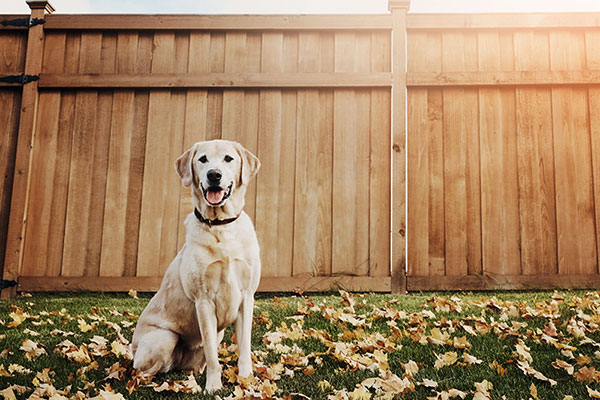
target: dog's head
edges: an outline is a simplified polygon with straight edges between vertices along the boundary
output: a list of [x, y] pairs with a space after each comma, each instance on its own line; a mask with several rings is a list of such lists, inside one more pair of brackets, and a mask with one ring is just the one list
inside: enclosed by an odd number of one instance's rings
[[196, 198], [195, 202], [201, 199], [206, 207], [213, 208], [224, 207], [228, 200], [233, 199], [237, 194], [241, 195], [243, 201], [244, 190], [249, 181], [256, 175], [260, 166], [259, 160], [252, 153], [236, 142], [221, 140], [197, 142], [176, 160], [175, 165], [178, 174], [182, 180], [183, 185], [187, 187], [193, 185], [193, 192]]

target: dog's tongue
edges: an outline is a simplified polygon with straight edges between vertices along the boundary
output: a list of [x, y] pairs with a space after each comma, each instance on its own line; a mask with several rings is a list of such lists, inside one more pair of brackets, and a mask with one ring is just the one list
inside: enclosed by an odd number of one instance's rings
[[208, 191], [206, 195], [206, 197], [209, 203], [213, 205], [219, 204], [223, 199], [225, 194], [225, 190], [221, 190], [217, 191]]

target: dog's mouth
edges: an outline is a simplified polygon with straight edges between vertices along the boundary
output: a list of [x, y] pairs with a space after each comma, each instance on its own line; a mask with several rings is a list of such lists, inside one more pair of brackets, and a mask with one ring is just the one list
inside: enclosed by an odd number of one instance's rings
[[223, 189], [222, 187], [218, 186], [210, 186], [205, 188], [201, 185], [204, 197], [208, 204], [212, 206], [220, 206], [230, 197], [232, 189], [232, 184], [230, 184], [227, 189]]

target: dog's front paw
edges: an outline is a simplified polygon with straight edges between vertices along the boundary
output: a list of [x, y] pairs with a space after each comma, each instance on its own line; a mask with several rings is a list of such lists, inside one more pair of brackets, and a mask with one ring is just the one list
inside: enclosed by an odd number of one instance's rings
[[239, 362], [238, 365], [239, 372], [238, 374], [239, 376], [244, 378], [248, 377], [252, 375], [252, 364], [250, 363], [245, 363]]
[[220, 374], [216, 373], [216, 374], [212, 373], [214, 374], [207, 374], [207, 379], [206, 381], [205, 390], [209, 392], [213, 392], [218, 390], [222, 388], [221, 378]]

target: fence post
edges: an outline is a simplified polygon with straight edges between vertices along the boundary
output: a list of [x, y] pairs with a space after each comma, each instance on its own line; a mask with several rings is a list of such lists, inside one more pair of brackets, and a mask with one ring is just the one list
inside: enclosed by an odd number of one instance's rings
[[[3, 279], [10, 281], [17, 280], [21, 267], [24, 238], [27, 216], [27, 205], [29, 198], [30, 169], [31, 155], [35, 130], [38, 100], [38, 84], [36, 80], [23, 85], [21, 103], [20, 115], [14, 171], [14, 175], [4, 268]], [[25, 75], [37, 75], [41, 74], [44, 42], [44, 34], [43, 23], [29, 27], [25, 66]], [[55, 9], [46, 1], [26, 1], [31, 10], [31, 18], [43, 19], [46, 13], [51, 14]], [[1, 291], [1, 298], [15, 297], [16, 288], [12, 287]]]
[[389, 0], [388, 6], [392, 16], [392, 200], [392, 293], [406, 293], [406, 201], [406, 55], [406, 40], [407, 32], [406, 23], [407, 13], [410, 6], [410, 0]]

